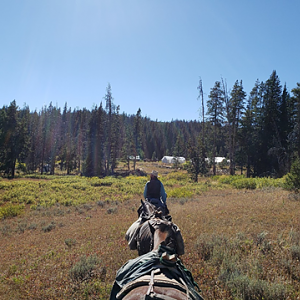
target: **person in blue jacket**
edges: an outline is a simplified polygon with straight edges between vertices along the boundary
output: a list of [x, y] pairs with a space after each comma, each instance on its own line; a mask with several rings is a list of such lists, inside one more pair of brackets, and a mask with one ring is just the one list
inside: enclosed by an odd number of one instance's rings
[[150, 181], [147, 182], [144, 189], [144, 198], [157, 207], [166, 208], [166, 203], [167, 195], [165, 191], [164, 187], [162, 183], [158, 178], [158, 172], [154, 170], [153, 170], [151, 174], [150, 175]]

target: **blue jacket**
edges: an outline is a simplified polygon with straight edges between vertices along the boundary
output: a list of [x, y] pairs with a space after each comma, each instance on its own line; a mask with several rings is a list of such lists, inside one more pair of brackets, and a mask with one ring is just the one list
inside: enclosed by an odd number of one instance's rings
[[[159, 181], [160, 183], [160, 197], [164, 204], [166, 204], [166, 201], [167, 195], [164, 188], [163, 184]], [[144, 191], [144, 196], [145, 200], [147, 198], [148, 190], [148, 183], [151, 181], [148, 181], [145, 186]]]

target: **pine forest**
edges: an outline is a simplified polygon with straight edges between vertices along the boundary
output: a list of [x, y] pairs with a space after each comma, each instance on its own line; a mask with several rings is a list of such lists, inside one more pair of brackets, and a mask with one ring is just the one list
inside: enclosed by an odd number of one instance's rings
[[226, 157], [228, 164], [228, 174], [244, 173], [247, 177], [267, 176], [279, 178], [288, 173], [293, 162], [300, 155], [300, 83], [289, 92], [274, 70], [266, 82], [257, 81], [248, 96], [244, 90], [242, 81], [236, 81], [232, 87], [227, 87], [226, 81], [221, 78], [210, 90], [205, 102], [203, 98], [202, 81], [199, 79], [199, 120], [190, 121], [176, 120], [169, 122], [155, 121], [143, 116], [139, 107], [135, 115], [120, 114], [120, 108], [113, 97], [113, 92], [109, 83], [102, 102], [91, 109], [73, 109], [66, 104], [63, 109], [56, 107], [51, 103], [40, 110], [32, 112], [27, 105], [20, 109], [15, 100], [0, 109], [0, 171], [3, 176], [15, 177], [17, 169], [27, 173], [45, 173], [54, 174], [58, 167], [69, 175], [73, 172], [87, 176], [97, 176], [101, 177], [115, 174], [119, 162], [129, 163], [129, 157], [139, 157], [144, 160], [159, 160], [166, 155], [185, 157], [189, 168], [195, 179], [210, 172], [216, 174], [215, 164], [208, 166], [206, 158]]

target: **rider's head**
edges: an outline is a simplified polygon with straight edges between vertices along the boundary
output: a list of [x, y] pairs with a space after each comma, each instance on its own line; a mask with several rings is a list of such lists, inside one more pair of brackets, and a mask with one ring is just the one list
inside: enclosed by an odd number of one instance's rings
[[154, 170], [153, 170], [150, 175], [151, 178], [157, 178], [158, 176], [158, 172]]

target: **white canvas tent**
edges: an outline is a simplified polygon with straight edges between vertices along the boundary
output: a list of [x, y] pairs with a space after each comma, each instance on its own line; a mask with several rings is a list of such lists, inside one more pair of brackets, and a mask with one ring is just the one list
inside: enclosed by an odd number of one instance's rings
[[[224, 157], [215, 157], [215, 163], [218, 164], [222, 162], [223, 162], [224, 158], [227, 162], [227, 163], [231, 162]], [[209, 158], [205, 158], [205, 161], [210, 162], [210, 159]]]
[[167, 156], [166, 156], [164, 156], [161, 161], [164, 163], [169, 164], [173, 164], [177, 161], [176, 160], [180, 163], [185, 163], [185, 161], [186, 161], [184, 157]]

